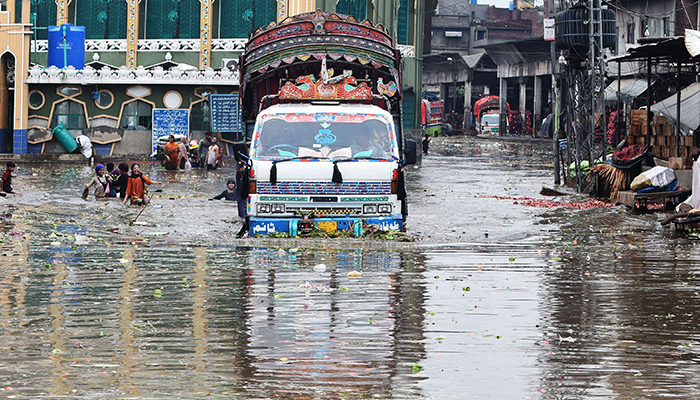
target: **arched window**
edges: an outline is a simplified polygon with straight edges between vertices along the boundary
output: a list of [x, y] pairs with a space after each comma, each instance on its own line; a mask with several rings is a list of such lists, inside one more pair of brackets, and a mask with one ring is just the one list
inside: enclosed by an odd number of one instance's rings
[[190, 129], [194, 131], [196, 130], [209, 131], [211, 126], [210, 121], [210, 106], [208, 100], [201, 100], [203, 101], [196, 102], [191, 105], [190, 122]]
[[87, 128], [84, 104], [69, 99], [55, 103], [55, 107], [53, 115], [52, 126], [55, 126], [62, 123], [67, 129], [72, 130], [82, 129]]
[[120, 128], [127, 130], [147, 130], [151, 129], [152, 117], [152, 105], [141, 100], [134, 100], [123, 105], [122, 115], [120, 123]]

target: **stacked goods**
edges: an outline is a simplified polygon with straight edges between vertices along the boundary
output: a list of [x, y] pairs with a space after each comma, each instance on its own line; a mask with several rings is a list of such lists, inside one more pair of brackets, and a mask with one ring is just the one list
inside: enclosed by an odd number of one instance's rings
[[642, 157], [646, 155], [646, 146], [640, 145], [631, 145], [613, 153], [612, 160], [615, 164], [620, 165], [628, 165], [633, 163], [637, 161]]
[[[662, 116], [654, 116], [652, 120], [650, 140], [647, 144], [647, 110], [632, 110], [631, 115], [631, 121], [629, 129], [629, 134], [626, 140], [627, 145], [648, 145], [655, 156], [664, 159], [670, 159], [675, 157], [676, 153], [676, 144], [677, 140], [675, 126], [668, 123], [667, 118]], [[693, 135], [682, 135], [678, 141], [679, 151], [679, 157], [683, 161], [678, 164], [682, 168], [690, 168], [691, 164], [688, 160], [690, 155], [696, 148], [693, 144]]]

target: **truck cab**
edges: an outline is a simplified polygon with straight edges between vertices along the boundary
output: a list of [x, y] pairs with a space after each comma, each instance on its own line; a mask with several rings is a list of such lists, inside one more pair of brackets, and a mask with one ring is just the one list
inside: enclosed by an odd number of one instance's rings
[[484, 114], [478, 124], [479, 134], [499, 134], [499, 128], [500, 122], [499, 113], [493, 114]]

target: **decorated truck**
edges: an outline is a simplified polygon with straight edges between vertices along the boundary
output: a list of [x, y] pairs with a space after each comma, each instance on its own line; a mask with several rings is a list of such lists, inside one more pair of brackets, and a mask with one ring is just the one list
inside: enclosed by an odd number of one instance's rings
[[255, 31], [240, 58], [242, 115], [249, 140], [248, 164], [244, 170], [247, 187], [247, 219], [250, 235], [286, 234], [297, 236], [323, 231], [328, 232], [346, 231], [360, 237], [372, 225], [374, 230], [404, 231], [407, 212], [404, 168], [406, 155], [401, 123], [401, 104], [400, 55], [390, 34], [381, 26], [340, 14], [317, 11], [294, 16]]
[[[500, 118], [499, 114], [500, 100], [500, 96], [490, 95], [481, 98], [475, 102], [473, 109], [476, 121], [476, 125], [478, 133], [483, 134], [499, 134], [500, 126]], [[508, 103], [505, 104], [508, 110], [506, 115], [510, 115], [510, 109]], [[506, 124], [509, 122], [506, 118]]]
[[432, 94], [424, 93], [422, 96], [422, 121], [425, 135], [432, 136], [439, 136], [442, 131], [442, 127], [444, 123], [444, 101]]

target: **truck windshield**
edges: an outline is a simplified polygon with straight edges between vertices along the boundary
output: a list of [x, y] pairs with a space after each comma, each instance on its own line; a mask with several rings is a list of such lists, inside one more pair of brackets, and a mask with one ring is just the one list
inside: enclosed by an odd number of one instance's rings
[[487, 126], [498, 126], [499, 124], [499, 115], [484, 115], [482, 118], [482, 125]]
[[355, 158], [378, 158], [391, 159], [396, 150], [395, 136], [389, 123], [382, 116], [337, 114], [286, 114], [284, 115], [270, 115], [264, 119], [253, 140], [254, 146], [254, 157], [270, 157], [274, 158], [295, 157], [304, 157], [338, 159]]

